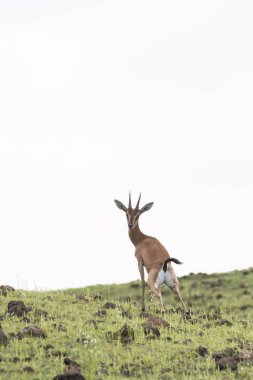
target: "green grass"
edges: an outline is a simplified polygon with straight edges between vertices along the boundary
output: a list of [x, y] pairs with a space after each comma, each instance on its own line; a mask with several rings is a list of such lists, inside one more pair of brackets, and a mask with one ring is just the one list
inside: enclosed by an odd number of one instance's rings
[[[182, 295], [187, 305], [191, 306], [192, 318], [189, 322], [185, 320], [177, 309], [180, 305], [169, 290], [163, 289], [164, 301], [168, 309], [163, 317], [172, 327], [168, 329], [160, 328], [160, 339], [146, 340], [142, 325], [147, 319], [139, 317], [140, 307], [140, 282], [136, 281], [128, 284], [91, 286], [86, 288], [47, 292], [21, 291], [9, 292], [6, 297], [0, 295], [0, 314], [4, 316], [1, 325], [6, 335], [20, 331], [25, 326], [38, 325], [46, 331], [47, 338], [28, 337], [23, 339], [10, 339], [7, 346], [0, 345], [0, 380], [18, 379], [51, 380], [58, 374], [64, 372], [63, 358], [67, 356], [81, 365], [81, 372], [87, 380], [118, 379], [172, 380], [177, 379], [183, 380], [246, 379], [251, 380], [253, 376], [253, 362], [239, 362], [237, 371], [217, 369], [212, 354], [230, 347], [235, 351], [241, 350], [253, 352], [253, 268], [248, 270], [209, 275], [203, 274], [192, 274], [180, 279]], [[6, 314], [8, 301], [19, 300], [34, 309], [26, 314], [30, 322], [22, 321], [19, 317]], [[122, 344], [119, 337], [115, 339], [110, 338], [113, 333], [120, 330], [125, 322], [134, 330], [135, 340], [128, 344]], [[159, 315], [158, 302], [149, 300], [148, 290], [146, 294], [147, 308], [150, 313]], [[115, 309], [107, 309], [107, 316], [96, 316], [97, 312], [102, 310], [107, 301], [116, 303], [119, 307]], [[51, 318], [36, 317], [36, 309], [44, 309]], [[207, 347], [208, 355], [202, 358], [197, 351], [199, 346]], [[80, 293], [89, 297], [88, 303], [76, 297]], [[122, 310], [130, 312], [133, 318], [122, 316]], [[35, 372], [29, 373], [24, 371], [24, 367], [32, 367]], [[98, 294], [102, 296], [102, 300], [92, 298]], [[48, 344], [54, 347], [48, 348]]]

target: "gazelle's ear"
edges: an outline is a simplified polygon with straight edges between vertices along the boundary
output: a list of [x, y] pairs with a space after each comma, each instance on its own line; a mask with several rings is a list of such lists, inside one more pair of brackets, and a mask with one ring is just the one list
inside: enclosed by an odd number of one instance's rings
[[154, 203], [155, 202], [152, 202], [148, 203], [140, 209], [140, 214], [147, 211], [151, 209]]
[[126, 213], [127, 209], [126, 206], [121, 202], [117, 200], [114, 200], [116, 204], [117, 207], [123, 211], [125, 211]]

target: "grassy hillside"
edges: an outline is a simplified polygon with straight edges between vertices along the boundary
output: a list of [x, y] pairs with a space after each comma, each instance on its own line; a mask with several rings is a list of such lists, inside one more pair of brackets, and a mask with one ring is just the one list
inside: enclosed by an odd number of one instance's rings
[[[220, 274], [192, 274], [180, 279], [183, 299], [191, 309], [192, 317], [187, 321], [179, 310], [179, 303], [170, 291], [164, 288], [163, 293], [167, 309], [165, 315], [160, 315], [157, 301], [150, 301], [148, 290], [146, 294], [147, 306], [147, 314], [140, 314], [140, 281], [119, 285], [100, 285], [62, 291], [36, 292], [0, 288], [0, 379], [35, 379], [39, 380], [56, 379], [88, 380], [125, 379], [166, 380], [183, 379], [187, 380], [222, 379], [253, 379], [253, 269]], [[22, 303], [9, 303], [16, 300]]]

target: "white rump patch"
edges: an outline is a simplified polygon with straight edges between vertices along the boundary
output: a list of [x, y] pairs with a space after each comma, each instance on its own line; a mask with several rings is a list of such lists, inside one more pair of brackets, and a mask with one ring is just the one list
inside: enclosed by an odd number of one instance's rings
[[163, 267], [158, 274], [156, 281], [156, 285], [158, 289], [159, 288], [164, 284], [168, 286], [169, 288], [173, 288], [174, 286], [174, 282], [172, 274], [167, 270], [168, 271], [164, 272]]

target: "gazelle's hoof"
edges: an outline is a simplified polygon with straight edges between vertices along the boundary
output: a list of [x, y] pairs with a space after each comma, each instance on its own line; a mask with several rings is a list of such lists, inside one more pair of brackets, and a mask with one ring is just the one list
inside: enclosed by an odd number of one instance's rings
[[191, 318], [191, 312], [192, 311], [188, 310], [184, 312], [183, 315], [184, 319], [186, 320], [190, 320]]

